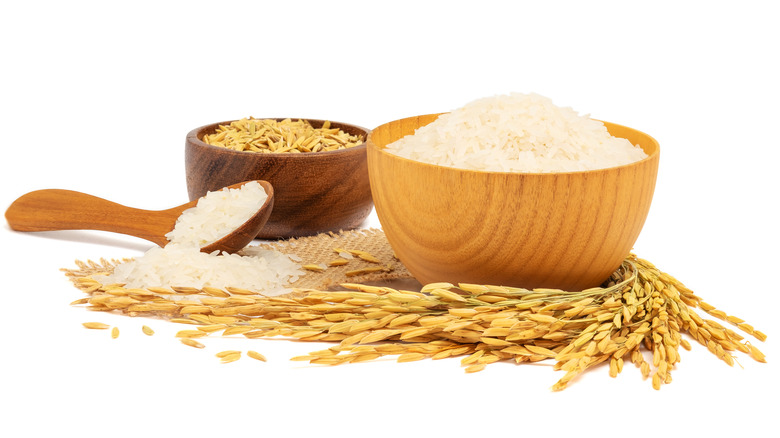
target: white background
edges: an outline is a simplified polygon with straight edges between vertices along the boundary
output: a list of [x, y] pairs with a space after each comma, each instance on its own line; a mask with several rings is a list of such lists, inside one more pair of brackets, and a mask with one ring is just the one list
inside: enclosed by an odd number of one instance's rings
[[[182, 149], [186, 132], [200, 125], [247, 116], [321, 118], [371, 127], [406, 116], [451, 110], [477, 98], [508, 92], [536, 92], [593, 117], [630, 126], [653, 135], [662, 145], [661, 163], [653, 206], [634, 251], [684, 282], [712, 304], [746, 320], [770, 336], [761, 347], [770, 363], [761, 365], [742, 355], [732, 369], [698, 345], [683, 354], [672, 383], [655, 392], [631, 364], [614, 380], [603, 366], [588, 373], [559, 394], [548, 389], [563, 374], [543, 365], [494, 364], [478, 374], [465, 374], [457, 359], [397, 364], [392, 360], [335, 367], [314, 367], [287, 359], [327, 346], [278, 340], [227, 339], [202, 351], [183, 346], [172, 337], [178, 327], [166, 322], [92, 313], [67, 305], [81, 296], [58, 269], [75, 267], [74, 260], [138, 256], [150, 246], [146, 241], [97, 231], [18, 233], [0, 225], [3, 309], [0, 321], [0, 437], [23, 437], [62, 434], [87, 437], [257, 435], [322, 436], [403, 435], [482, 436], [499, 434], [681, 436], [676, 430], [718, 436], [776, 431], [778, 300], [778, 121], [778, 12], [775, 2], [536, 2], [292, 2], [38, 2], [2, 3], [0, 90], [2, 208], [27, 191], [48, 188], [79, 190], [139, 208], [161, 209], [187, 202]], [[223, 366], [212, 354], [224, 348], [254, 349], [268, 356], [267, 364], [247, 359]], [[98, 320], [120, 327], [120, 338], [80, 327], [86, 320]], [[140, 333], [142, 323], [158, 331], [151, 339]], [[374, 215], [365, 226], [379, 225]]]

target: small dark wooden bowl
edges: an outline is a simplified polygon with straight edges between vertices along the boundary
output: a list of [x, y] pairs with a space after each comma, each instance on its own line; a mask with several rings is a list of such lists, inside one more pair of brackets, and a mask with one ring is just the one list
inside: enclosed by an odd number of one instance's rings
[[[266, 180], [273, 186], [275, 197], [274, 207], [269, 220], [257, 236], [262, 239], [275, 239], [307, 236], [329, 231], [336, 231], [357, 228], [371, 212], [373, 207], [368, 175], [366, 147], [365, 143], [348, 149], [334, 151], [293, 154], [288, 153], [270, 154], [236, 151], [206, 144], [202, 140], [205, 135], [215, 132], [218, 126], [232, 123], [228, 121], [203, 126], [193, 130], [186, 136], [185, 153], [186, 180], [190, 201], [203, 196], [209, 191], [213, 191], [229, 185], [248, 180]], [[338, 128], [345, 132], [367, 138], [369, 130], [358, 126], [331, 121], [331, 127]], [[316, 128], [321, 127], [324, 121], [307, 119]]]

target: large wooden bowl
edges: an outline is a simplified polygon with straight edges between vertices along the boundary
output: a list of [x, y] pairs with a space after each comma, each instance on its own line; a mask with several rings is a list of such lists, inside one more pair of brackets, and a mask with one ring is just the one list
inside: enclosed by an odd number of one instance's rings
[[373, 198], [379, 221], [397, 257], [421, 283], [445, 281], [514, 286], [530, 288], [543, 287], [576, 290], [599, 286], [614, 272], [631, 250], [644, 224], [653, 197], [659, 160], [659, 145], [652, 137], [630, 128], [605, 122], [610, 134], [640, 145], [649, 156], [639, 162], [602, 170], [561, 173], [505, 173], [462, 170], [423, 163], [399, 157], [384, 151], [384, 146], [435, 120], [439, 115], [424, 115], [390, 122], [373, 129], [367, 140], [369, 174]]
[[[275, 239], [314, 235], [321, 232], [345, 230], [358, 227], [370, 213], [373, 207], [368, 176], [365, 144], [342, 150], [296, 154], [286, 153], [270, 154], [236, 151], [206, 144], [202, 140], [205, 135], [215, 132], [217, 126], [232, 123], [228, 121], [198, 127], [187, 134], [185, 148], [185, 164], [188, 193], [191, 200], [204, 196], [208, 192], [239, 182], [249, 180], [266, 180], [273, 186], [275, 195], [274, 207], [269, 220], [256, 237], [264, 239]], [[331, 121], [331, 127], [366, 138], [369, 131], [363, 127]], [[324, 121], [307, 119], [316, 128], [321, 127]]]

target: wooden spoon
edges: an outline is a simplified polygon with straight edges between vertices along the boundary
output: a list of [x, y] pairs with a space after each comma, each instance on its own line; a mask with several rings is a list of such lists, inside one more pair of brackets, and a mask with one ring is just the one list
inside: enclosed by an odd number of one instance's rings
[[[163, 247], [169, 242], [165, 235], [173, 229], [178, 218], [185, 210], [196, 206], [198, 199], [170, 209], [155, 211], [132, 208], [97, 197], [79, 192], [59, 189], [48, 189], [30, 192], [16, 199], [7, 210], [5, 216], [11, 228], [17, 231], [92, 230], [108, 231], [143, 238]], [[273, 187], [267, 181], [257, 180], [267, 193], [267, 200], [252, 217], [239, 227], [227, 235], [201, 248], [202, 252], [208, 253], [218, 250], [233, 253], [243, 248], [255, 238], [270, 216], [274, 201]], [[236, 189], [249, 181], [227, 186]]]

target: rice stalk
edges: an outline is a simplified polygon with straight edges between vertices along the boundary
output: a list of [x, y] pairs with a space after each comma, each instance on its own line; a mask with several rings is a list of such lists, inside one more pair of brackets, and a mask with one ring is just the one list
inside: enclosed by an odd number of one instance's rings
[[[350, 283], [342, 284], [343, 291], [301, 290], [288, 297], [268, 297], [245, 290], [173, 288], [173, 291], [149, 288], [143, 293], [123, 289], [121, 285], [101, 285], [88, 277], [77, 277], [73, 283], [89, 296], [73, 303], [90, 309], [161, 318], [196, 326], [195, 330], [180, 330], [176, 336], [187, 345], [204, 348], [194, 337], [207, 337], [221, 330], [223, 335], [239, 335], [248, 338], [283, 337], [300, 341], [332, 342], [333, 347], [290, 359], [315, 364], [336, 365], [369, 361], [392, 355], [399, 362], [460, 357], [466, 373], [475, 373], [496, 362], [530, 363], [551, 360], [555, 369], [565, 373], [551, 388], [560, 391], [581, 374], [606, 361], [611, 377], [620, 374], [626, 360], [635, 364], [656, 390], [672, 381], [671, 375], [681, 358], [680, 349], [691, 350], [690, 342], [682, 335], [694, 340], [731, 367], [738, 352], [765, 363], [765, 355], [737, 331], [764, 342], [766, 335], [738, 317], [730, 315], [703, 300], [675, 278], [657, 269], [649, 262], [631, 255], [602, 287], [579, 291], [516, 288], [486, 285], [434, 283], [413, 291]], [[223, 362], [238, 360], [240, 352], [222, 356]], [[652, 360], [645, 362], [642, 351], [652, 353]], [[258, 360], [263, 356], [252, 352], [249, 356]]]

